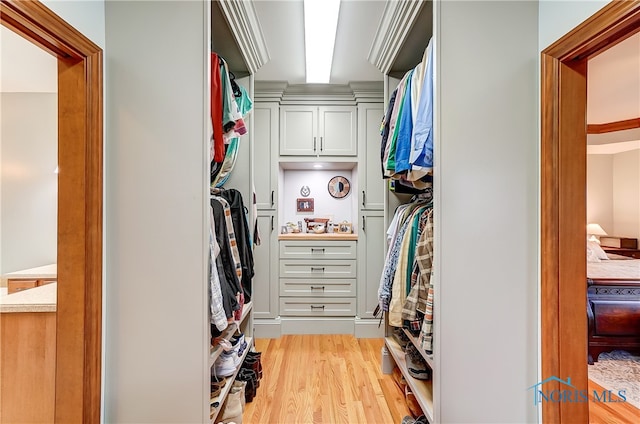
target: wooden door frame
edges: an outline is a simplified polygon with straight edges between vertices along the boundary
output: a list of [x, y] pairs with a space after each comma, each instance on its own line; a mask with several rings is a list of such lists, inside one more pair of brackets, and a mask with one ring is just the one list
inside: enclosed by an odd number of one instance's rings
[[[587, 60], [625, 39], [640, 29], [640, 1], [613, 1], [573, 30], [541, 52], [541, 304], [542, 380], [554, 375], [563, 379], [571, 377], [573, 385], [579, 389], [587, 389], [586, 248], [586, 138]], [[588, 423], [589, 411], [588, 402], [547, 402], [542, 405], [543, 423]], [[550, 381], [548, 389], [561, 389], [556, 381], [553, 387]]]
[[56, 372], [55, 423], [100, 423], [102, 314], [102, 291], [103, 103], [103, 73], [102, 50], [82, 34], [38, 1], [0, 0], [0, 23], [58, 58], [58, 222], [57, 260], [58, 268], [57, 318], [56, 331]]

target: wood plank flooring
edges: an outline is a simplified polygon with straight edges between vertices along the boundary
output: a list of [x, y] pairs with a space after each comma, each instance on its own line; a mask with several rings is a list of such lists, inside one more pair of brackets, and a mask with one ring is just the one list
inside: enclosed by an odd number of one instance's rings
[[[591, 401], [589, 404], [589, 422], [592, 424], [635, 424], [640, 422], [640, 409], [636, 408], [631, 404], [624, 402], [595, 402]], [[601, 386], [590, 380], [589, 381], [588, 389], [590, 394], [595, 390], [601, 394], [604, 390]]]
[[410, 414], [404, 401], [404, 397], [390, 375], [384, 375], [381, 371], [381, 357], [382, 339], [357, 339], [350, 335], [287, 335], [277, 339], [255, 339], [256, 350], [262, 352], [263, 376], [254, 401], [247, 403], [243, 417], [243, 424], [344, 423], [352, 424], [361, 423], [400, 423], [403, 417]]

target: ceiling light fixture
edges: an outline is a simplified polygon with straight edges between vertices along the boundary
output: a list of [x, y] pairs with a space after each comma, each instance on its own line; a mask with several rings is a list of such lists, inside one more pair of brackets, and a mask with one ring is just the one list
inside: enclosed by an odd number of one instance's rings
[[340, 5], [340, 0], [304, 0], [305, 49], [306, 63], [306, 83], [329, 83], [332, 64]]

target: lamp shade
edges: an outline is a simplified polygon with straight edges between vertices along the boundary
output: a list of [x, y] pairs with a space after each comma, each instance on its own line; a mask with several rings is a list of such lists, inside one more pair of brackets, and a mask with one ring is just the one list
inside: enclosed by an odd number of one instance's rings
[[599, 224], [595, 223], [589, 223], [587, 226], [587, 231], [586, 231], [588, 235], [604, 236], [607, 235], [607, 234]]

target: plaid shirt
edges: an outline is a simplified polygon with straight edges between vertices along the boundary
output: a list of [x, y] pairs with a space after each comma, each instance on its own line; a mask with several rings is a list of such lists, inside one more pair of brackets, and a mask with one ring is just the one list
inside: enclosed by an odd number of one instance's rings
[[416, 252], [413, 270], [415, 274], [415, 284], [412, 280], [412, 287], [404, 303], [402, 319], [412, 321], [417, 320], [417, 311], [425, 315], [427, 308], [428, 288], [430, 284], [433, 270], [432, 266], [433, 260], [433, 208], [430, 208], [422, 214], [420, 222], [424, 227], [420, 234], [418, 242], [416, 246]]

